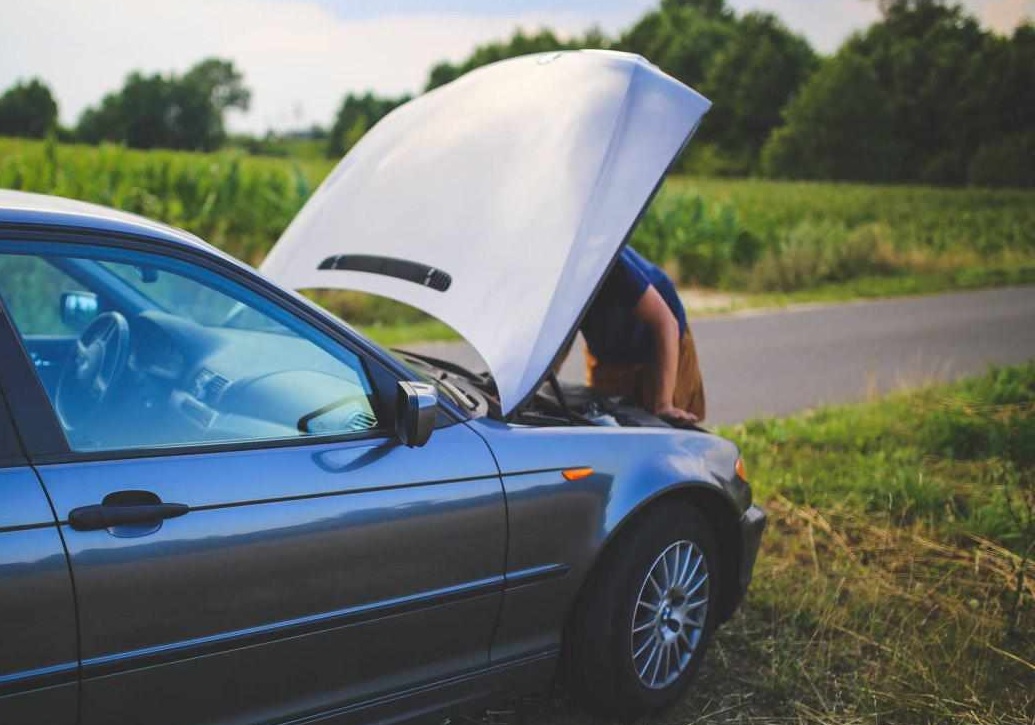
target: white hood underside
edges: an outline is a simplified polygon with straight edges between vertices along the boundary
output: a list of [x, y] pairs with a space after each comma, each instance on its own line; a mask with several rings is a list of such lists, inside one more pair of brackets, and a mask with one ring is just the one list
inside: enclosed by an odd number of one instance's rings
[[371, 129], [327, 178], [278, 241], [260, 270], [282, 286], [297, 289], [340, 288], [386, 296], [420, 309], [450, 325], [476, 348], [497, 382], [503, 414], [508, 414], [541, 382], [665, 172], [711, 104], [706, 99], [637, 56], [603, 51], [582, 51], [521, 57], [481, 68], [396, 110]]

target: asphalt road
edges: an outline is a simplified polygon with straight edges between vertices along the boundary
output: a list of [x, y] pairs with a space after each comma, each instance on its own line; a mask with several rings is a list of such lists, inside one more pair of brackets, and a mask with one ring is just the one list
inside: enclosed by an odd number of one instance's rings
[[[1035, 287], [1021, 287], [895, 300], [873, 301], [690, 320], [702, 363], [708, 403], [708, 424], [728, 424], [755, 417], [784, 415], [819, 405], [865, 400], [894, 390], [981, 373], [991, 364], [1016, 364], [1035, 358]], [[474, 369], [486, 367], [466, 343], [431, 343], [412, 347], [425, 353], [454, 360]], [[562, 378], [578, 381], [583, 378], [581, 350], [577, 347], [562, 368]]]

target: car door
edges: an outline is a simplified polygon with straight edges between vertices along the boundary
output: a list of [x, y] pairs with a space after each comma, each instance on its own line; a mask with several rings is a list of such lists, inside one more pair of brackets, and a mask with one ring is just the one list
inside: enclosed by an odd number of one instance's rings
[[[77, 713], [77, 640], [73, 591], [66, 557], [53, 513], [38, 479], [23, 455], [10, 419], [5, 397], [0, 390], [0, 723], [7, 725], [33, 725], [37, 723], [75, 724]], [[0, 309], [0, 388], [14, 384], [13, 369], [6, 362], [18, 347], [5, 316]]]
[[[232, 266], [185, 252], [161, 255], [95, 244], [7, 244], [6, 255], [34, 255], [69, 275], [109, 313], [88, 326], [53, 391], [37, 384], [35, 408], [45, 408], [50, 418], [23, 435], [61, 524], [76, 587], [82, 664], [81, 721], [84, 725], [124, 723], [279, 722], [295, 717], [345, 711], [378, 697], [485, 667], [501, 596], [506, 516], [498, 470], [483, 441], [448, 411], [424, 448], [406, 448], [392, 433], [393, 367]], [[44, 305], [60, 303], [44, 291], [22, 284]], [[99, 380], [124, 359], [121, 379]]]

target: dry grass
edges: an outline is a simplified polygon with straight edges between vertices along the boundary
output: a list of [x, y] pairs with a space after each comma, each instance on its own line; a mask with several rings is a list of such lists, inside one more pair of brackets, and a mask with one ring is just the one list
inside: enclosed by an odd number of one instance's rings
[[[1035, 718], [1035, 475], [1031, 463], [1035, 409], [1035, 364], [995, 372], [980, 380], [896, 396], [890, 400], [732, 429], [760, 477], [757, 487], [771, 518], [746, 606], [719, 633], [692, 693], [673, 709], [641, 725], [796, 723], [814, 725], [957, 723], [973, 725], [1031, 725]], [[525, 703], [495, 718], [501, 722], [576, 725], [597, 724], [562, 696]]]
[[[1030, 725], [1035, 719], [1035, 674], [1032, 602], [1035, 597], [1035, 565], [1028, 561], [1022, 606], [1014, 610], [1014, 589], [1020, 556], [976, 536], [969, 546], [959, 547], [933, 540], [919, 527], [900, 528], [891, 522], [881, 525], [845, 511], [824, 513], [777, 496], [768, 502], [771, 523], [748, 605], [720, 632], [693, 692], [674, 709], [642, 725], [696, 725], [728, 723], [872, 724], [877, 723], [969, 723], [975, 725]], [[530, 701], [495, 714], [497, 722], [586, 725], [603, 722], [585, 715], [562, 696], [549, 701]]]

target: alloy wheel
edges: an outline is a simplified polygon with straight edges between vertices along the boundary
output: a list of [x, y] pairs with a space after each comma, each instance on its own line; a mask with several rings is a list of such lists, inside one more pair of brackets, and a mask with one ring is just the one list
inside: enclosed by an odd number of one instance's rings
[[690, 541], [683, 540], [670, 544], [652, 564], [642, 584], [633, 611], [631, 627], [631, 653], [634, 669], [641, 684], [652, 690], [664, 689], [676, 681], [688, 668], [704, 633], [709, 601], [709, 575], [707, 561], [702, 550]]

